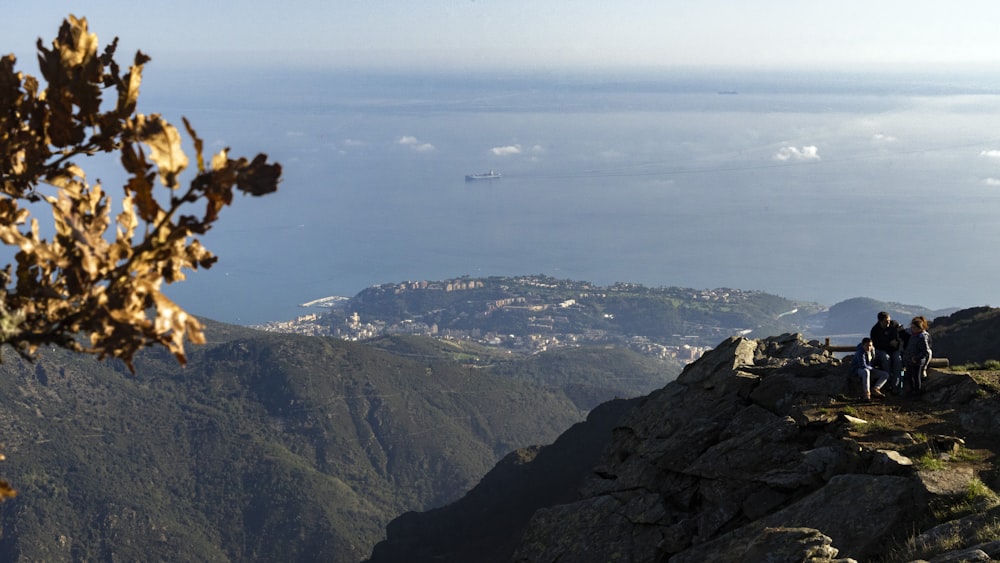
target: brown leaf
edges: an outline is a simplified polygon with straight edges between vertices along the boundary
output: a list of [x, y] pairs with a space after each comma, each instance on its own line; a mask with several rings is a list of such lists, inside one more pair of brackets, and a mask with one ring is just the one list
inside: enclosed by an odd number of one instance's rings
[[196, 133], [186, 117], [181, 119], [189, 135], [192, 137], [195, 147], [197, 166], [198, 173], [203, 173], [205, 170], [205, 166], [203, 154], [203, 141]]
[[129, 179], [127, 184], [127, 188], [133, 195], [135, 203], [139, 211], [139, 215], [145, 222], [153, 222], [162, 212], [158, 202], [155, 199], [152, 194], [153, 185], [150, 177], [135, 176]]
[[142, 66], [136, 65], [131, 67], [129, 71], [124, 78], [125, 82], [122, 89], [119, 94], [118, 109], [123, 115], [129, 115], [135, 111], [142, 79]]
[[153, 296], [156, 309], [155, 329], [157, 333], [169, 339], [164, 343], [182, 365], [186, 365], [183, 343], [186, 335], [192, 343], [201, 344], [205, 342], [202, 325], [192, 316], [187, 313], [166, 297], [157, 291]]
[[77, 18], [70, 14], [61, 27], [55, 43], [59, 50], [60, 56], [64, 65], [70, 67], [83, 65], [96, 55], [98, 47], [98, 39], [96, 34], [89, 32], [86, 18]]
[[178, 186], [177, 175], [187, 167], [188, 159], [182, 149], [180, 135], [176, 128], [162, 120], [159, 115], [154, 114], [147, 117], [139, 113], [136, 117], [136, 129], [140, 138], [151, 150], [150, 158], [157, 167], [161, 182], [167, 187], [174, 188]]
[[281, 171], [281, 164], [266, 164], [267, 156], [263, 154], [258, 154], [249, 165], [245, 165], [239, 170], [237, 178], [237, 186], [240, 190], [255, 196], [264, 195], [276, 191], [280, 179]]

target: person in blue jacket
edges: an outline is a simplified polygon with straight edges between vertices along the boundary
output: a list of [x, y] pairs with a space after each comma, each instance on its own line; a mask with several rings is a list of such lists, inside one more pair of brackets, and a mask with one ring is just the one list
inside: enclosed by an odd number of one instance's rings
[[[889, 372], [873, 367], [874, 349], [871, 338], [865, 337], [857, 346], [851, 365], [851, 374], [860, 378], [861, 382], [862, 393], [864, 400], [869, 401], [873, 395], [877, 398], [884, 398], [881, 388], [889, 378]], [[873, 374], [875, 378], [875, 385], [871, 385]]]

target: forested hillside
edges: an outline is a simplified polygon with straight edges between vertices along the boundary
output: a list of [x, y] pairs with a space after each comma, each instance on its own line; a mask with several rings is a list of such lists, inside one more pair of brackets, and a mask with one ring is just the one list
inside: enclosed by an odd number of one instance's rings
[[[267, 333], [208, 322], [209, 344], [191, 349], [189, 367], [180, 369], [166, 351], [140, 353], [134, 377], [120, 364], [104, 363], [49, 349], [35, 365], [6, 356], [0, 367], [0, 410], [7, 461], [0, 468], [20, 492], [16, 499], [0, 504], [0, 560], [144, 560], [150, 552], [165, 560], [358, 561], [368, 554], [391, 518], [407, 510], [425, 510], [453, 500], [472, 487], [500, 457], [517, 448], [548, 443], [585, 414], [562, 391], [518, 379], [513, 370], [500, 377], [433, 353], [390, 352], [333, 339]], [[620, 379], [633, 371], [633, 364], [624, 361], [608, 379]]]

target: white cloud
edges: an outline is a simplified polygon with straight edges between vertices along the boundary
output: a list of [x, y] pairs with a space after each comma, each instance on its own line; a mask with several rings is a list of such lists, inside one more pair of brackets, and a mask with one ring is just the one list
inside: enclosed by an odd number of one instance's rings
[[873, 141], [878, 142], [894, 142], [898, 140], [896, 137], [882, 133], [876, 133], [872, 138]]
[[989, 150], [985, 150], [981, 151], [980, 156], [992, 158], [1000, 158], [1000, 150], [996, 149]]
[[786, 146], [780, 149], [773, 157], [774, 160], [783, 161], [812, 161], [821, 159], [818, 153], [818, 148], [815, 146], [804, 146], [800, 148], [796, 147]]
[[435, 150], [434, 145], [422, 142], [417, 138], [413, 136], [402, 136], [397, 140], [397, 144], [408, 146], [413, 150], [417, 152], [429, 152]]
[[346, 146], [363, 146], [366, 144], [364, 141], [348, 138], [343, 140], [343, 144]]
[[986, 178], [981, 182], [984, 184], [988, 186], [1000, 186], [1000, 178], [996, 178], [990, 177], [991, 178]]
[[520, 143], [519, 144], [513, 145], [494, 147], [489, 150], [493, 155], [500, 156], [508, 156], [521, 154], [522, 150]]

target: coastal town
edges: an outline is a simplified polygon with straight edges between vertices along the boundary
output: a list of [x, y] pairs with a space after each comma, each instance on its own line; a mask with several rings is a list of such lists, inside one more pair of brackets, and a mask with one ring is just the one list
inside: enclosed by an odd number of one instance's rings
[[[639, 284], [621, 283], [606, 287], [540, 276], [513, 277], [463, 278], [441, 281], [411, 281], [373, 286], [350, 298], [334, 296], [308, 302], [302, 306], [321, 310], [288, 321], [267, 323], [254, 328], [277, 332], [288, 332], [360, 341], [395, 334], [416, 335], [446, 340], [462, 341], [529, 354], [569, 346], [619, 345], [651, 357], [691, 362], [724, 337], [752, 332], [746, 321], [765, 307], [773, 319], [794, 323], [797, 309], [784, 299], [757, 292], [732, 289], [698, 290], [679, 288], [647, 288]], [[637, 325], [633, 318], [653, 316], [662, 322]]]

